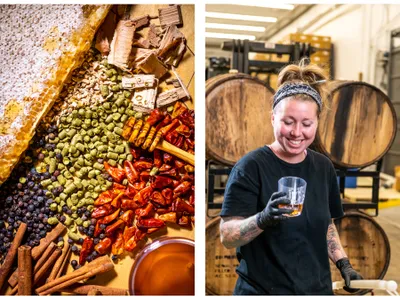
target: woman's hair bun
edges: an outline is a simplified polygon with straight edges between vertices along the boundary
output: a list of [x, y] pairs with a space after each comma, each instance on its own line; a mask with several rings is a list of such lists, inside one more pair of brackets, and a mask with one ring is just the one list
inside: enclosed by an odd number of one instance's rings
[[312, 64], [307, 64], [307, 59], [303, 58], [298, 64], [291, 64], [283, 68], [280, 72], [278, 76], [277, 84], [278, 88], [282, 85], [289, 82], [293, 82], [300, 81], [311, 85], [318, 84], [318, 82], [328, 80], [324, 70], [320, 67], [316, 65]]

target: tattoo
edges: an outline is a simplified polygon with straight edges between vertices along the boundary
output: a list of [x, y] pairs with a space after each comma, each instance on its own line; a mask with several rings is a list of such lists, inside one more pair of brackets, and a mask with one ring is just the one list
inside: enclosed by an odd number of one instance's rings
[[328, 254], [330, 259], [335, 263], [340, 259], [347, 256], [341, 244], [340, 240], [335, 224], [332, 222], [328, 227], [327, 238]]
[[220, 227], [221, 241], [225, 247], [229, 248], [233, 248], [241, 246], [246, 244], [250, 242], [260, 234], [264, 231], [258, 227], [256, 220], [256, 215], [247, 218], [241, 217], [223, 217], [221, 220]]

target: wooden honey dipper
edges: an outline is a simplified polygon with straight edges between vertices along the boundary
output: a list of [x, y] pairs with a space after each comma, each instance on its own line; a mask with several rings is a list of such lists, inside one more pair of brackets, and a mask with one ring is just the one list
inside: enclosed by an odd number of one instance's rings
[[162, 139], [162, 136], [178, 123], [178, 119], [174, 119], [171, 123], [163, 127], [156, 133], [156, 126], [147, 121], [143, 121], [142, 119], [138, 119], [138, 120], [132, 117], [127, 120], [124, 126], [122, 136], [124, 138], [137, 147], [142, 147], [142, 149], [148, 149], [151, 153], [156, 148], [163, 151], [167, 152], [177, 157], [194, 166], [195, 160], [194, 155], [183, 150]]

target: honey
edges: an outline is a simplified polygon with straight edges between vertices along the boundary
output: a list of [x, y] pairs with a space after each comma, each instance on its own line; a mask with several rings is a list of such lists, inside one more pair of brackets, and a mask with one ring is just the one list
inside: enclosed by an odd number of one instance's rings
[[182, 243], [169, 243], [161, 246], [137, 258], [134, 268], [131, 273], [130, 284], [131, 294], [138, 295], [194, 295], [194, 246]]

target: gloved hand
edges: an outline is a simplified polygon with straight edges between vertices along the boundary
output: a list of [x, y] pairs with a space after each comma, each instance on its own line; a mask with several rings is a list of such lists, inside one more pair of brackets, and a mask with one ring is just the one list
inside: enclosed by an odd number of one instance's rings
[[345, 287], [343, 287], [344, 290], [350, 293], [354, 293], [358, 291], [359, 291], [359, 289], [355, 289], [349, 288], [350, 284], [350, 280], [362, 280], [363, 278], [358, 272], [354, 270], [347, 257], [337, 260], [336, 265], [339, 270], [340, 270], [342, 278], [345, 280]]
[[279, 205], [287, 205], [291, 203], [289, 198], [287, 198], [286, 192], [276, 192], [271, 195], [271, 197], [263, 211], [256, 214], [257, 225], [259, 228], [264, 230], [266, 227], [273, 226], [283, 220], [288, 219], [288, 216], [283, 215], [293, 213], [293, 209], [283, 208], [279, 208]]

